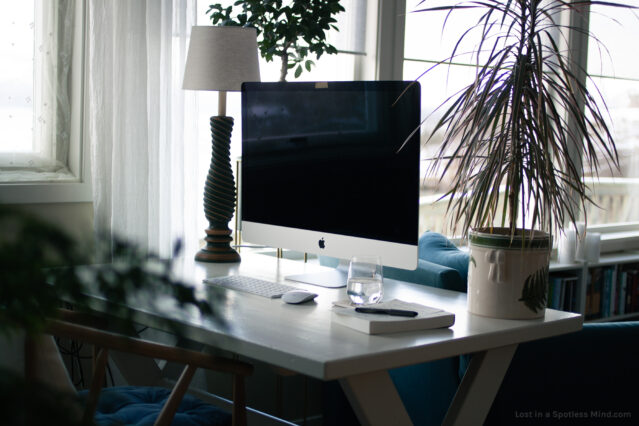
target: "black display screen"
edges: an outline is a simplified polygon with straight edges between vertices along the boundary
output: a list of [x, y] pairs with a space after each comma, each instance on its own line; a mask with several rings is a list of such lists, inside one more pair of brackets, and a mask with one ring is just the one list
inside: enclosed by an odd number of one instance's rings
[[[292, 83], [245, 83], [242, 88], [242, 139], [241, 220], [406, 244], [416, 244], [418, 236], [419, 182], [419, 136], [420, 112], [420, 88], [418, 83], [396, 81]], [[411, 139], [399, 150], [412, 133]]]

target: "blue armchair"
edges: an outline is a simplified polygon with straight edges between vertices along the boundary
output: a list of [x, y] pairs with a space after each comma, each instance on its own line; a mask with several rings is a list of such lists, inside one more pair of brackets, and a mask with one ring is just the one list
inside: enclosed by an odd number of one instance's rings
[[[639, 377], [639, 322], [584, 324], [583, 331], [519, 345], [486, 420], [486, 424], [494, 425], [527, 423], [538, 424], [552, 423], [561, 424], [603, 424], [609, 418], [624, 424], [634, 422], [639, 418], [639, 406], [636, 402], [636, 392], [627, 389], [636, 389]], [[466, 370], [470, 356], [461, 356], [391, 370], [390, 374], [414, 425], [437, 425], [441, 424]], [[457, 249], [443, 235], [427, 231], [419, 240], [419, 267], [415, 272], [385, 268], [386, 277], [465, 292], [468, 268], [468, 254]], [[350, 408], [342, 402], [339, 419], [327, 418], [334, 424], [351, 424], [357, 421], [351, 413], [344, 415]], [[339, 388], [330, 390], [339, 394]], [[330, 404], [337, 399], [333, 395]]]

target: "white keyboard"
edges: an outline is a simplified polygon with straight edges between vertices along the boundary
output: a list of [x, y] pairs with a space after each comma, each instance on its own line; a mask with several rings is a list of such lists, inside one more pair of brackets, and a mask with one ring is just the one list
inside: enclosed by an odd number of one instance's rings
[[297, 289], [297, 288], [290, 286], [246, 276], [236, 275], [231, 276], [207, 278], [203, 280], [205, 283], [230, 289], [250, 293], [269, 298], [278, 298], [288, 291]]

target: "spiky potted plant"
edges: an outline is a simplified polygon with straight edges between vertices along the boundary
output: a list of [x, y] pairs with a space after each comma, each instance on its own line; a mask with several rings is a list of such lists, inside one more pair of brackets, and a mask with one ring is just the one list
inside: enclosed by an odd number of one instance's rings
[[[582, 179], [584, 165], [598, 171], [597, 152], [602, 153], [609, 166], [618, 167], [617, 151], [605, 116], [605, 104], [586, 87], [584, 65], [577, 64], [563, 44], [567, 37], [593, 38], [587, 30], [561, 20], [562, 14], [570, 13], [575, 20], [592, 5], [627, 7], [621, 4], [588, 0], [502, 0], [466, 1], [429, 7], [431, 2], [425, 0], [419, 3], [417, 12], [448, 13], [447, 22], [467, 10], [480, 10], [480, 16], [473, 28], [463, 33], [446, 63], [457, 56], [460, 44], [473, 31], [480, 31], [481, 39], [472, 52], [477, 66], [474, 81], [443, 103], [443, 114], [431, 133], [444, 130], [443, 141], [432, 164], [431, 171], [442, 170], [453, 181], [446, 195], [450, 222], [470, 241], [470, 259], [468, 283], [468, 308], [471, 313], [492, 317], [522, 319], [542, 317], [545, 313], [549, 262], [553, 236], [578, 220], [580, 211], [589, 201], [587, 187]], [[574, 151], [582, 153], [582, 159], [573, 157]]]

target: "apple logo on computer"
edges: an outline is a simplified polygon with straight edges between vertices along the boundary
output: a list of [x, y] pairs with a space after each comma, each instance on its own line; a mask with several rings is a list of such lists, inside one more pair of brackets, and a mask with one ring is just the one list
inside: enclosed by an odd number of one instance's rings
[[325, 242], [324, 238], [321, 238], [318, 242], [318, 244], [320, 249], [324, 249], [325, 247]]

